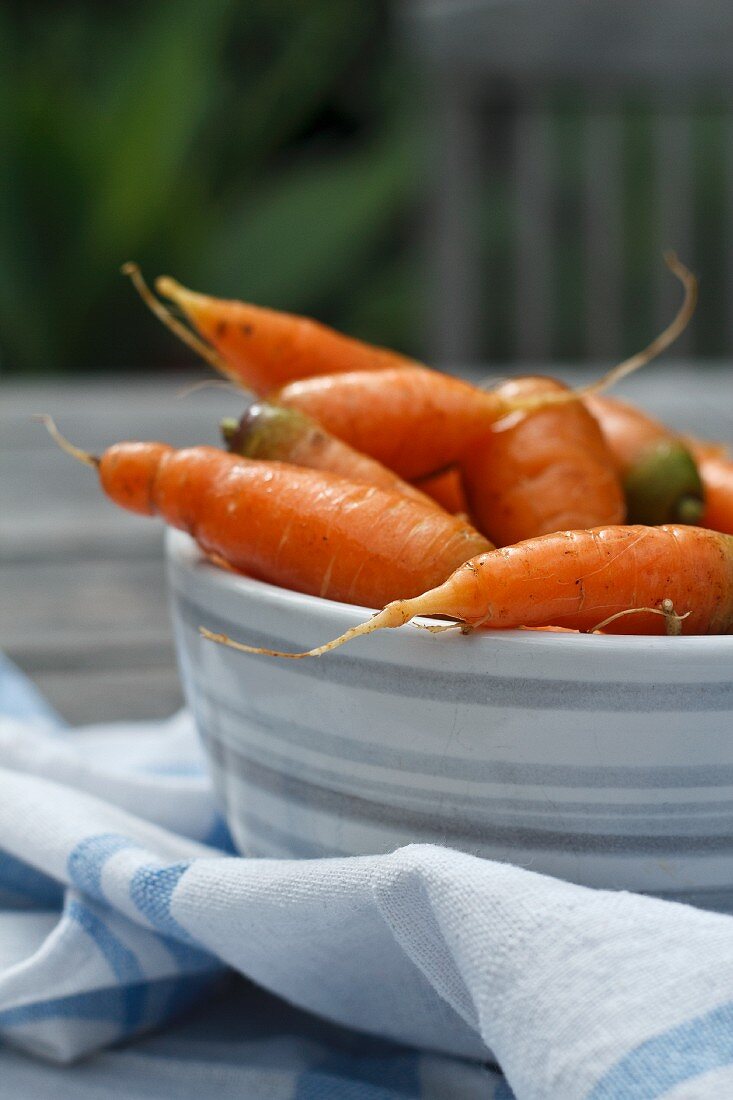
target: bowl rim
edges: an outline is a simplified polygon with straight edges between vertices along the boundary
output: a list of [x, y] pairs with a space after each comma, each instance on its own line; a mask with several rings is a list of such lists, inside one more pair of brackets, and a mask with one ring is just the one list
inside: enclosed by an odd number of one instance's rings
[[[166, 557], [190, 573], [195, 573], [199, 581], [225, 592], [233, 592], [276, 608], [290, 607], [316, 620], [328, 618], [342, 622], [345, 629], [375, 614], [378, 609], [334, 601], [285, 588], [219, 567], [206, 556], [192, 537], [171, 527], [166, 527], [165, 542]], [[650, 648], [662, 653], [671, 646], [675, 657], [707, 651], [729, 650], [733, 659], [733, 635], [684, 635], [672, 638], [661, 635], [597, 635], [585, 633], [541, 631], [526, 629], [504, 629], [491, 631], [477, 631], [471, 635], [472, 645], [495, 644], [502, 639], [529, 645], [541, 643], [543, 648], [548, 643], [587, 654], [590, 645], [626, 654], [636, 650], [648, 652]], [[429, 625], [444, 625], [444, 620], [417, 616], [414, 621]]]

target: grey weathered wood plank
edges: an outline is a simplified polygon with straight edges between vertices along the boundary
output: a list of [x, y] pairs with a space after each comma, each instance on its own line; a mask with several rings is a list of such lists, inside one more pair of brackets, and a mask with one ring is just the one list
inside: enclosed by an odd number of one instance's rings
[[81, 668], [69, 671], [33, 672], [33, 678], [38, 687], [55, 709], [72, 725], [124, 720], [128, 721], [162, 719], [172, 715], [182, 704], [182, 696], [176, 668], [149, 668], [142, 664], [137, 667], [127, 667], [116, 670], [102, 671], [95, 669]]
[[0, 647], [13, 656], [19, 652], [57, 653], [65, 661], [64, 651], [78, 649], [83, 644], [96, 651], [144, 645], [151, 649], [167, 641], [169, 633], [164, 564], [160, 557], [147, 561], [60, 561], [53, 563], [18, 563], [6, 566], [3, 572], [3, 596], [0, 623]]
[[[89, 450], [99, 450], [120, 439], [162, 439], [178, 446], [218, 442], [217, 424], [221, 416], [238, 414], [249, 400], [247, 395], [219, 382], [211, 372], [203, 367], [200, 372], [146, 380], [124, 378], [94, 379], [73, 379], [66, 382], [31, 382], [24, 384], [5, 383], [0, 389], [0, 450], [36, 448], [52, 445], [41, 425], [32, 422], [33, 414], [48, 413], [56, 418], [61, 429], [79, 445]], [[214, 384], [185, 396], [180, 396], [190, 385], [207, 380]]]

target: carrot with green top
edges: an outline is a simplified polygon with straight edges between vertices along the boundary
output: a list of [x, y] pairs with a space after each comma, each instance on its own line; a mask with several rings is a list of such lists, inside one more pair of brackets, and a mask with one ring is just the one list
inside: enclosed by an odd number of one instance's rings
[[249, 646], [203, 628], [203, 636], [242, 651], [296, 659], [326, 654], [346, 642], [384, 628], [400, 628], [416, 616], [445, 616], [458, 621], [464, 632], [480, 627], [495, 629], [546, 626], [634, 634], [682, 633], [687, 634], [728, 634], [733, 632], [733, 537], [706, 529], [674, 525], [655, 527], [632, 525], [553, 533], [483, 554], [461, 565], [446, 581], [417, 597], [392, 602], [371, 619], [352, 628], [340, 637], [302, 653], [286, 653]]
[[705, 509], [703, 484], [695, 458], [690, 448], [681, 437], [656, 420], [630, 405], [617, 399], [592, 394], [585, 399], [585, 405], [597, 420], [609, 446], [624, 488], [630, 522], [656, 524], [671, 522], [705, 524], [703, 517]]
[[358, 452], [328, 433], [316, 422], [299, 411], [261, 401], [252, 404], [239, 420], [226, 419], [221, 422], [221, 430], [230, 452], [254, 459], [275, 460], [315, 469], [330, 471], [353, 481], [370, 485], [398, 493], [431, 508], [440, 508], [438, 503], [375, 460]]
[[123, 442], [111, 447], [97, 458], [68, 443], [46, 417], [47, 428], [63, 449], [97, 471], [102, 489], [115, 503], [136, 513], [160, 516], [170, 525], [191, 534], [206, 553], [220, 557], [235, 568], [270, 583], [333, 600], [369, 606], [415, 594], [450, 575], [457, 565], [489, 547], [487, 540], [461, 520], [393, 492], [351, 482], [336, 475], [275, 462], [257, 462], [207, 446], [176, 450], [163, 443]]
[[[581, 401], [548, 407], [526, 414], [519, 413], [496, 425], [465, 457], [462, 469], [470, 513], [477, 526], [500, 547], [554, 531], [623, 523], [625, 516], [624, 499], [614, 461], [599, 425]], [[552, 379], [526, 377], [504, 383], [495, 393], [509, 401], [542, 393], [567, 391], [567, 387]]]

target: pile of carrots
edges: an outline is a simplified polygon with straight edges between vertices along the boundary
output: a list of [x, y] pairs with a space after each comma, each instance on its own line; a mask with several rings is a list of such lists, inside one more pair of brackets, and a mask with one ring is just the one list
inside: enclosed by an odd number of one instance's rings
[[[684, 285], [684, 302], [671, 324], [646, 350], [617, 368], [600, 383], [575, 392], [551, 378], [522, 377], [487, 391], [384, 349], [370, 346], [306, 318], [194, 293], [167, 277], [157, 280], [157, 290], [174, 308], [154, 296], [133, 264], [125, 267], [148, 306], [174, 331], [252, 400], [241, 417], [222, 422], [222, 448], [199, 446], [177, 451], [162, 442], [118, 442], [97, 459], [65, 440], [47, 417], [48, 428], [64, 449], [97, 471], [103, 489], [114, 502], [132, 511], [154, 515], [191, 534], [214, 562], [299, 592], [384, 610], [333, 641], [297, 656], [319, 655], [355, 636], [427, 615], [450, 619], [441, 629], [540, 627], [636, 634], [733, 633], [733, 461], [719, 445], [682, 437], [632, 406], [600, 394], [603, 389], [664, 350], [685, 327], [695, 307], [696, 282], [673, 256], [667, 262]], [[249, 652], [267, 652], [204, 630], [206, 636]]]

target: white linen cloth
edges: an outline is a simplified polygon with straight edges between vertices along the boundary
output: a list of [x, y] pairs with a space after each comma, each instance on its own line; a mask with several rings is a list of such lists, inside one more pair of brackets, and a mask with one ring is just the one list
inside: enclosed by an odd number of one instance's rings
[[[10, 665], [0, 665], [0, 926], [0, 1037], [5, 1043], [56, 1062], [69, 1062], [156, 1027], [206, 995], [228, 966], [294, 1005], [335, 1023], [428, 1052], [412, 1083], [365, 1090], [356, 1078], [333, 1096], [373, 1097], [447, 1095], [606, 1100], [663, 1097], [674, 1099], [733, 1095], [733, 918], [640, 896], [591, 890], [443, 848], [418, 844], [381, 856], [299, 861], [237, 858], [212, 805], [192, 726], [186, 714], [159, 725], [64, 731]], [[319, 1096], [318, 1088], [303, 1089], [309, 1068], [302, 1049], [277, 1096]], [[469, 1066], [455, 1058], [497, 1062], [506, 1078]]]

